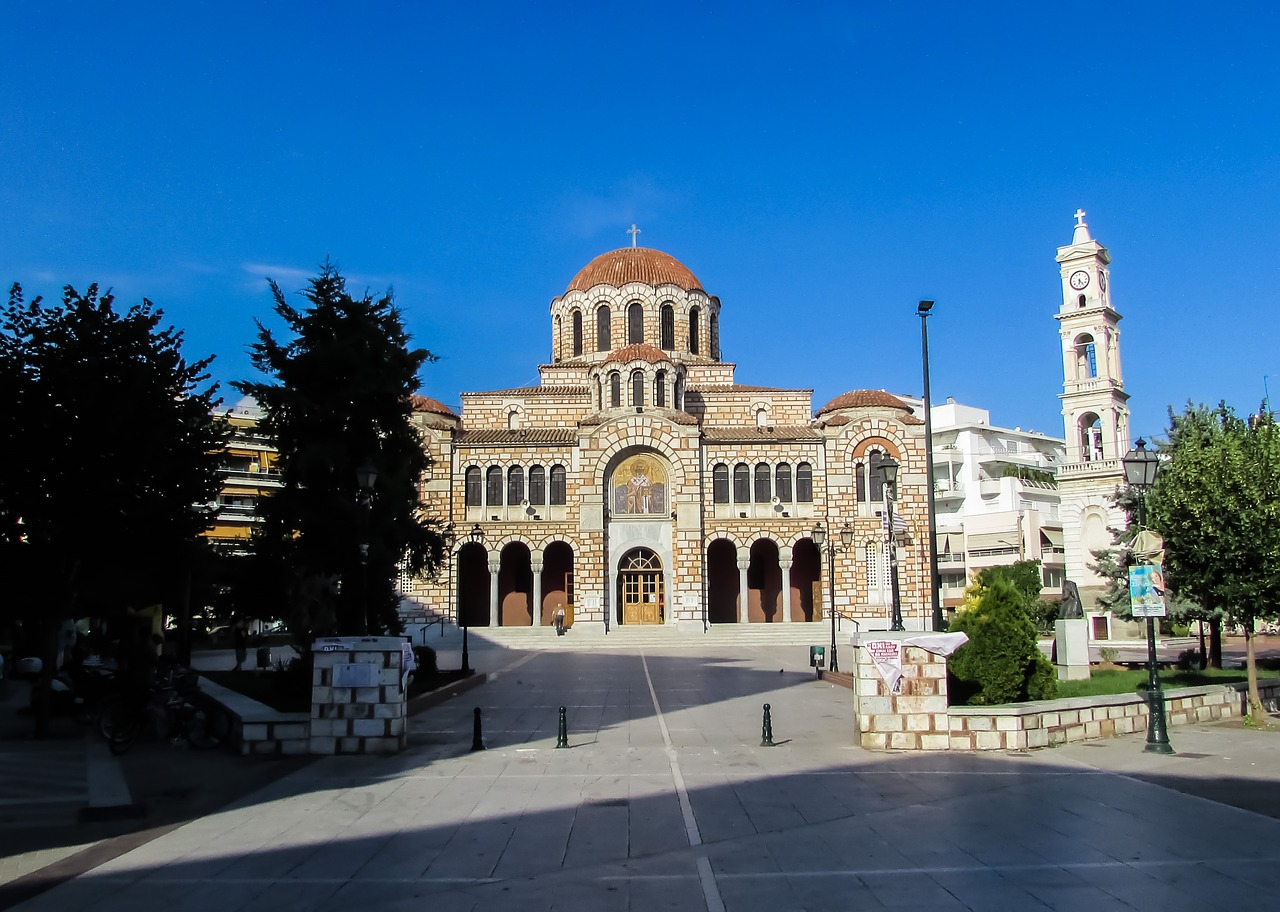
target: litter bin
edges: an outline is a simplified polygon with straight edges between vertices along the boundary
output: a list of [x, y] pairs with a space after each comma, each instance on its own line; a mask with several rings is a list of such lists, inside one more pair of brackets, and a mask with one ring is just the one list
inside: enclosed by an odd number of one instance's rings
[[810, 665], [815, 668], [815, 676], [821, 679], [825, 663], [825, 646], [810, 646]]
[[266, 646], [261, 646], [256, 649], [256, 666], [259, 670], [271, 668], [271, 659], [270, 648]]

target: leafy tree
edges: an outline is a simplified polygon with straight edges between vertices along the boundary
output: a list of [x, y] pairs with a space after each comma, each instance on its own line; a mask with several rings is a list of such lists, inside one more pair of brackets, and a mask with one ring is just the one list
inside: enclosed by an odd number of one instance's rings
[[1148, 500], [1151, 527], [1163, 536], [1166, 549], [1165, 572], [1170, 585], [1204, 605], [1220, 607], [1245, 630], [1250, 713], [1264, 713], [1258, 690], [1254, 627], [1259, 620], [1275, 619], [1280, 608], [1280, 432], [1273, 414], [1265, 410], [1253, 420], [1242, 419], [1223, 402], [1213, 410], [1189, 405], [1181, 417], [1172, 415], [1170, 441], [1165, 450], [1167, 458]]
[[966, 633], [970, 640], [955, 652], [949, 661], [948, 670], [953, 680], [949, 687], [953, 702], [988, 705], [1031, 699], [1049, 699], [1056, 695], [1056, 670], [1038, 648], [1035, 629], [1025, 610], [1024, 595], [1003, 575], [997, 575], [981, 589], [975, 607], [957, 612], [949, 626], [949, 631]]
[[[275, 382], [236, 382], [233, 386], [256, 399], [265, 412], [259, 428], [275, 439], [284, 488], [260, 504], [265, 524], [253, 544], [257, 562], [255, 592], [272, 602], [262, 614], [287, 618], [294, 633], [304, 638], [320, 633], [359, 634], [399, 629], [393, 580], [402, 559], [413, 575], [434, 573], [443, 557], [444, 541], [437, 524], [422, 517], [419, 484], [429, 462], [411, 419], [411, 396], [419, 386], [418, 371], [435, 357], [425, 349], [413, 348], [391, 294], [352, 298], [338, 269], [327, 261], [302, 295], [309, 304], [300, 310], [289, 303], [275, 281], [269, 282], [276, 312], [293, 337], [284, 343], [258, 321], [258, 341], [250, 348], [254, 366]], [[358, 489], [357, 470], [366, 463], [377, 470], [375, 494], [366, 500]]]
[[[94, 284], [83, 295], [67, 285], [60, 305], [47, 306], [39, 296], [28, 303], [19, 284], [13, 284], [0, 333], [0, 375], [9, 391], [2, 443], [8, 469], [0, 474], [0, 545], [9, 593], [8, 608], [34, 637], [51, 673], [56, 653], [54, 633], [60, 620], [159, 603], [180, 587], [175, 580], [208, 522], [208, 515], [191, 507], [212, 500], [219, 489], [218, 463], [226, 432], [212, 415], [216, 385], [201, 390], [211, 358], [189, 363], [181, 355], [182, 332], [161, 325], [163, 313], [146, 300], [119, 314], [111, 294], [100, 295]], [[38, 711], [37, 726], [42, 731], [48, 719]]]
[[1031, 620], [1038, 634], [1052, 634], [1058, 603], [1042, 601], [1041, 596], [1043, 586], [1040, 560], [1021, 560], [1009, 565], [1001, 565], [980, 569], [975, 576], [976, 594], [979, 598], [982, 592], [998, 579], [1009, 582], [1017, 592], [1022, 609]]

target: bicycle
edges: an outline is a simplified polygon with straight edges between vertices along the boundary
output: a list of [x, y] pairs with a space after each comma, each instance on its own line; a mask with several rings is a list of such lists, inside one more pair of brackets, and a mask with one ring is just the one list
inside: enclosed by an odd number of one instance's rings
[[126, 753], [151, 722], [175, 744], [184, 739], [193, 749], [206, 750], [217, 747], [223, 742], [223, 736], [208, 712], [188, 699], [184, 694], [196, 691], [195, 676], [188, 674], [179, 676], [171, 672], [166, 678], [158, 680], [144, 701], [119, 699], [103, 716], [101, 730], [108, 739], [111, 752], [116, 755]]

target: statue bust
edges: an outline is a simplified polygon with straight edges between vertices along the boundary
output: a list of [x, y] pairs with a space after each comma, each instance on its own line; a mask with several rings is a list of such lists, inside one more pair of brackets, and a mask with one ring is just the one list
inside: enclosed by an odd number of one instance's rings
[[1063, 580], [1063, 595], [1059, 615], [1059, 619], [1083, 619], [1084, 615], [1078, 589], [1077, 584], [1070, 580]]

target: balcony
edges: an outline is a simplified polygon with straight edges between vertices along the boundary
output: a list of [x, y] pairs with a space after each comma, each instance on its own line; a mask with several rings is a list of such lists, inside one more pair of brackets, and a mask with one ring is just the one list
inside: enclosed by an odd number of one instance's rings
[[226, 483], [233, 483], [276, 488], [282, 487], [282, 474], [276, 470], [254, 470], [231, 468], [222, 468], [218, 471]]

